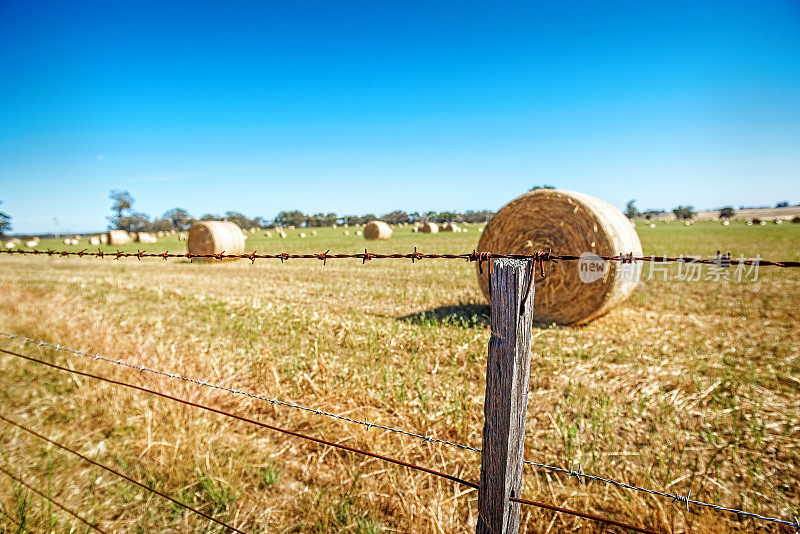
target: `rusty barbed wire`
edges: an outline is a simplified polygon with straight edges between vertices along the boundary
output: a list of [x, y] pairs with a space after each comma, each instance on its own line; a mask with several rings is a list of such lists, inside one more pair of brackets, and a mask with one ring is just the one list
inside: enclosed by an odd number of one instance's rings
[[[386, 456], [292, 431], [243, 416], [193, 402], [139, 386], [68, 368], [0, 348], [0, 352], [14, 356], [66, 372], [141, 391], [187, 405], [222, 415], [291, 436], [303, 439], [342, 450], [359, 454], [437, 476], [477, 490], [479, 485], [456, 476]], [[511, 498], [515, 502], [530, 505], [618, 526], [637, 532], [648, 534], [656, 534], [654, 531], [608, 518], [574, 510], [529, 500]], [[0, 414], [0, 419], [14, 425], [66, 450], [69, 450], [45, 437], [12, 421]], [[96, 465], [103, 466], [73, 451], [69, 451]], [[237, 532], [241, 532], [234, 528], [227, 526]], [[188, 508], [185, 504], [178, 503]], [[162, 495], [171, 500], [168, 496]]]
[[[102, 534], [106, 534], [106, 532], [97, 526], [78, 514], [73, 510], [55, 500], [51, 497], [43, 493], [34, 487], [4, 468], [0, 466], [0, 471], [10, 478], [14, 480], [20, 484], [74, 517], [92, 529]], [[6, 513], [6, 515], [21, 526], [21, 523]]]
[[[403, 435], [431, 443], [436, 443], [481, 454], [482, 449], [470, 446], [376, 423], [331, 413], [316, 409], [215, 384], [206, 381], [185, 377], [176, 373], [154, 369], [125, 361], [68, 348], [63, 346], [0, 331], [0, 336], [20, 341], [109, 363], [159, 375], [237, 394], [304, 411], [364, 426], [370, 429], [374, 428]], [[568, 480], [575, 478], [579, 483], [589, 480], [606, 483], [625, 489], [662, 497], [673, 502], [685, 503], [688, 509], [689, 504], [760, 520], [786, 525], [800, 529], [800, 521], [795, 517], [794, 522], [696, 500], [691, 498], [691, 490], [685, 495], [650, 489], [587, 473], [582, 470], [581, 464], [571, 469], [527, 460], [523, 460], [524, 464], [545, 470], [567, 475]]]
[[[279, 260], [283, 263], [289, 260], [306, 259], [315, 259], [327, 264], [327, 260], [344, 259], [361, 259], [363, 264], [371, 260], [390, 259], [406, 259], [414, 262], [427, 259], [448, 260], [460, 260], [482, 264], [493, 259], [514, 259], [538, 262], [542, 270], [545, 263], [552, 262], [582, 260], [582, 255], [560, 254], [549, 251], [536, 251], [530, 254], [502, 253], [472, 251], [464, 253], [423, 253], [415, 250], [409, 253], [377, 253], [366, 250], [362, 253], [332, 253], [328, 250], [320, 253], [259, 253], [255, 250], [251, 253], [229, 254], [223, 252], [216, 254], [201, 254], [166, 251], [162, 253], [141, 251], [131, 252], [98, 250], [92, 253], [86, 249], [78, 251], [0, 249], [0, 254], [45, 256], [52, 257], [80, 257], [118, 260], [122, 258], [135, 258], [139, 260], [153, 258], [167, 260], [172, 258], [220, 260], [231, 259], [248, 259], [254, 264], [256, 260], [267, 259]], [[614, 255], [592, 255], [590, 259], [598, 259], [623, 263], [647, 262], [656, 263], [690, 263], [714, 265], [728, 267], [734, 264], [796, 268], [800, 267], [800, 261], [789, 260], [779, 261], [756, 258], [732, 258], [729, 253], [721, 256], [718, 250], [717, 257], [701, 258], [691, 255], [669, 256], [635, 256], [631, 253], [621, 253]]]

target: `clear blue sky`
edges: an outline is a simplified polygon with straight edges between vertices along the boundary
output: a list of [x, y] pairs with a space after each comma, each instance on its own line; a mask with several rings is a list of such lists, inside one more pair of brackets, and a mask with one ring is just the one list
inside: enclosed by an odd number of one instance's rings
[[633, 197], [640, 207], [671, 208], [682, 202], [701, 208], [800, 201], [800, 5], [797, 1], [643, 2], [441, 3], [416, 2], [45, 2], [0, 0], [0, 197], [18, 232], [50, 232], [57, 216], [62, 232], [104, 229], [110, 188], [128, 189], [136, 199], [136, 209], [154, 216], [178, 205], [197, 215], [235, 210], [271, 218], [282, 208], [353, 214], [389, 211], [495, 209], [536, 184], [546, 183], [594, 194], [621, 207]]

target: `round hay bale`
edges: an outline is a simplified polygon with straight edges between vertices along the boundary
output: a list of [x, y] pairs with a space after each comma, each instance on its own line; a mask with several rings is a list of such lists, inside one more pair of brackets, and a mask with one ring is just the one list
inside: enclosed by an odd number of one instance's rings
[[358, 236], [362, 236], [362, 231], [358, 230], [355, 235]]
[[445, 222], [441, 227], [441, 231], [444, 232], [460, 232], [461, 230], [456, 223], [449, 222]]
[[439, 226], [435, 223], [431, 222], [427, 222], [429, 223], [426, 223], [421, 226], [419, 231], [423, 233], [438, 233], [439, 231]]
[[38, 246], [39, 242], [38, 240], [29, 240], [25, 242], [26, 247], [30, 248], [34, 248]]
[[156, 243], [157, 239], [153, 234], [146, 232], [138, 232], [136, 235], [136, 241], [143, 244]]
[[99, 235], [100, 243], [104, 245], [108, 244], [108, 234], [106, 233]]
[[382, 221], [371, 221], [365, 225], [363, 233], [366, 240], [388, 240], [392, 235], [393, 231], [389, 224]]
[[343, 233], [343, 235], [348, 236], [350, 235], [350, 232], [348, 230], [344, 230]]
[[122, 230], [110, 230], [107, 235], [107, 242], [109, 245], [113, 245], [117, 246], [129, 244], [132, 240], [130, 235], [126, 231]]
[[89, 241], [90, 245], [94, 246], [98, 246], [100, 245], [100, 241], [99, 237], [95, 236], [94, 236], [89, 239]]
[[227, 254], [243, 254], [245, 245], [244, 236], [240, 227], [231, 221], [203, 221], [194, 223], [190, 229], [187, 244], [188, 251], [193, 254], [219, 254], [223, 252]]
[[[478, 245], [478, 252], [531, 254], [538, 250], [551, 250], [555, 253], [571, 255], [587, 255], [580, 261], [551, 262], [545, 265], [546, 277], [536, 281], [534, 300], [534, 316], [537, 322], [567, 324], [582, 324], [597, 318], [628, 298], [638, 283], [642, 268], [641, 263], [622, 263], [615, 261], [604, 261], [597, 257], [631, 253], [637, 256], [643, 255], [639, 237], [629, 221], [618, 209], [599, 199], [585, 194], [561, 190], [539, 189], [520, 196], [503, 207], [486, 226]], [[484, 264], [483, 274], [478, 274], [480, 286], [488, 301], [488, 270]]]

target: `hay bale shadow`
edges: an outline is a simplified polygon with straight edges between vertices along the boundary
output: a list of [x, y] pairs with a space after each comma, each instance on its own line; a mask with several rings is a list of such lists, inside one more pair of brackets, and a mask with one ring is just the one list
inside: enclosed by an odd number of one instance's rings
[[[444, 306], [399, 317], [398, 320], [411, 324], [430, 327], [447, 326], [454, 326], [464, 328], [489, 328], [491, 321], [491, 309], [489, 305], [479, 304], [467, 304], [463, 305]], [[534, 317], [533, 328], [537, 330], [564, 328], [570, 328], [560, 325], [539, 321]]]
[[454, 326], [464, 328], [484, 328], [489, 326], [491, 309], [488, 305], [470, 304], [465, 305], [445, 306], [410, 314], [397, 319], [415, 325], [435, 327], [438, 326]]

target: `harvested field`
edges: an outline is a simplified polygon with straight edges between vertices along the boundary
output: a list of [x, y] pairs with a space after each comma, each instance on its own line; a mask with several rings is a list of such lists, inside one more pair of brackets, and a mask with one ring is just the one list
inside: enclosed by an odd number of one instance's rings
[[[182, 261], [0, 256], [0, 330], [206, 380], [246, 391], [476, 447], [480, 445], [489, 314], [471, 264], [454, 261], [350, 260], [239, 261], [205, 264]], [[584, 328], [541, 325], [535, 330], [525, 456], [530, 460], [570, 468], [580, 464], [584, 472], [681, 495], [784, 519], [800, 516], [800, 269], [760, 268], [757, 281], [720, 280], [678, 281], [676, 264], [655, 273], [645, 264], [642, 284], [629, 300]], [[407, 469], [284, 436], [153, 397], [0, 355], [2, 414], [248, 532], [461, 532], [475, 530], [477, 492]], [[5, 424], [0, 424], [2, 465], [111, 532], [221, 532], [220, 527], [95, 468]], [[172, 394], [300, 432], [390, 456], [476, 481], [480, 470], [479, 454], [434, 444], [3, 338], [0, 347]], [[787, 528], [685, 505], [596, 482], [588, 484], [526, 466], [523, 496], [668, 532], [787, 532]], [[637, 225], [646, 255], [715, 254], [717, 249], [747, 256], [800, 261], [800, 225], [746, 226], [739, 220], [724, 228], [717, 223]], [[82, 531], [86, 527], [0, 475], [3, 505], [35, 531]], [[363, 252], [364, 242], [333, 229], [318, 229], [318, 237], [300, 240], [295, 231], [280, 241], [251, 233], [246, 249], [268, 252]], [[410, 228], [396, 228], [390, 242], [369, 242], [369, 251], [466, 252], [476, 248], [479, 233], [412, 233]], [[523, 506], [521, 532], [608, 531], [594, 522]], [[185, 250], [175, 235], [156, 243], [124, 246], [120, 250]], [[38, 248], [70, 249], [59, 242], [42, 241]]]

